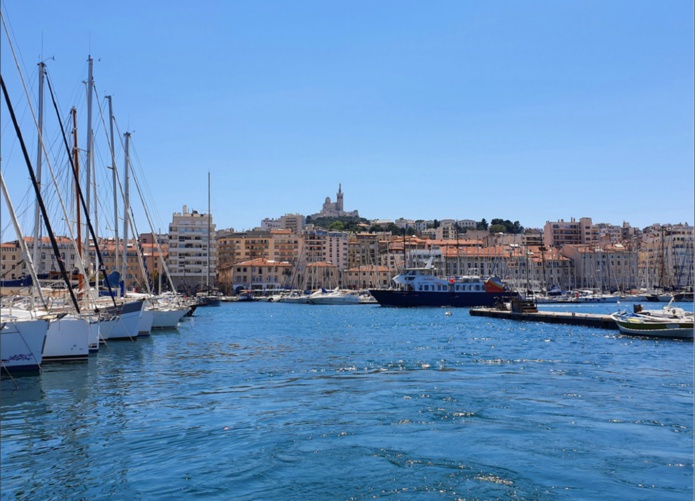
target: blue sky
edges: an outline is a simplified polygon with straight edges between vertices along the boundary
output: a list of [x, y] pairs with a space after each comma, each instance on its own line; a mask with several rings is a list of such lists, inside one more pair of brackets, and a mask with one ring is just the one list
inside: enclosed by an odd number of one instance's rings
[[[64, 118], [74, 104], [85, 125], [87, 56], [94, 57], [94, 76], [101, 107], [104, 95], [112, 94], [119, 132], [132, 131], [135, 166], [146, 188], [155, 224], [163, 229], [184, 206], [207, 213], [207, 172], [212, 176], [212, 212], [217, 228], [251, 229], [265, 217], [318, 212], [326, 196], [334, 197], [340, 182], [345, 194], [345, 208], [368, 218], [457, 219], [510, 219], [530, 228], [561, 219], [592, 217], [594, 221], [643, 227], [656, 223], [693, 223], [694, 148], [693, 143], [693, 5], [690, 0], [468, 1], [200, 1], [47, 2], [3, 0], [2, 8], [32, 96], [36, 101], [37, 61], [44, 58]], [[26, 197], [26, 171], [3, 109], [3, 172], [20, 205]], [[33, 161], [36, 141], [4, 28], [1, 69], [23, 125]], [[108, 179], [104, 128], [96, 132], [98, 177]], [[86, 145], [86, 129], [81, 129], [80, 144]]]

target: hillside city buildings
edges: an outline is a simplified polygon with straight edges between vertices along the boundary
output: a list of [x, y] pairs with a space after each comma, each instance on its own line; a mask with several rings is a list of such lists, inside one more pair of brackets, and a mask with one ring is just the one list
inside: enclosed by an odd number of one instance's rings
[[[547, 222], [543, 228], [516, 234], [477, 229], [479, 224], [470, 219], [430, 221], [404, 219], [371, 221], [363, 231], [349, 233], [320, 228], [306, 222], [321, 217], [356, 217], [358, 211], [344, 211], [344, 194], [339, 186], [336, 203], [326, 199], [321, 211], [307, 218], [299, 214], [287, 214], [276, 219], [264, 219], [258, 228], [243, 232], [216, 228], [212, 216], [184, 207], [182, 212], [173, 214], [168, 233], [160, 235], [145, 234], [128, 242], [123, 269], [124, 242], [105, 238], [100, 243], [105, 269], [115, 269], [120, 258], [119, 269], [126, 270], [126, 287], [130, 289], [172, 288], [190, 294], [214, 286], [227, 295], [248, 289], [266, 295], [282, 289], [355, 288], [389, 287], [393, 276], [405, 266], [423, 266], [430, 258], [439, 272], [446, 275], [497, 275], [519, 290], [560, 288], [623, 291], [642, 289], [693, 290], [693, 228], [687, 224], [656, 224], [643, 229], [633, 228], [627, 223], [617, 226], [604, 223], [596, 224], [589, 217]], [[3, 280], [16, 279], [28, 274], [19, 243], [10, 241], [1, 245]], [[37, 273], [57, 276], [57, 262], [49, 242], [44, 238], [38, 244]], [[68, 238], [60, 237], [59, 242], [61, 257], [68, 270], [77, 270], [75, 246]], [[87, 262], [93, 262], [95, 253], [92, 245]], [[25, 237], [31, 249], [34, 239]]]

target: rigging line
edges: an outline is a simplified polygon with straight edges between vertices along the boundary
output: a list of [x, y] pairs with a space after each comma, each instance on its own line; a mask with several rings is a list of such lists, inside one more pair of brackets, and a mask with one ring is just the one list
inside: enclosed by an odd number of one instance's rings
[[[104, 111], [101, 104], [96, 86], [94, 86], [94, 91], [97, 97], [97, 105], [99, 113], [99, 117], [101, 120], [101, 124], [103, 127], [104, 134], [106, 141], [109, 146], [108, 150], [111, 156], [111, 159], [115, 159], [115, 145], [111, 144], [109, 136], [108, 128], [105, 121], [104, 115]], [[115, 165], [108, 168], [115, 168]], [[115, 122], [115, 116], [114, 119]]]
[[58, 262], [62, 276], [67, 286], [73, 303], [77, 312], [80, 313], [79, 305], [66, 270], [64, 262], [60, 257], [60, 252], [55, 237], [50, 226], [50, 222], [47, 217], [46, 209], [43, 202], [38, 185], [25, 144], [21, 135], [21, 131], [17, 122], [2, 75], [0, 73], [0, 82], [2, 89], [14, 126], [17, 135], [19, 136], [25, 162], [31, 176], [39, 205], [43, 214], [45, 224], [50, 237], [54, 253]]
[[[47, 309], [47, 304], [41, 290], [41, 287], [32, 258], [32, 255], [29, 251], [28, 245], [24, 240], [19, 223], [16, 217], [5, 182], [1, 172], [0, 173], [0, 183], [3, 195], [5, 196], [10, 214], [18, 236], [21, 242], [22, 255], [24, 256], [20, 262], [20, 263], [26, 261], [26, 265], [35, 287], [31, 287], [31, 298], [30, 302], [32, 309], [35, 305], [35, 293], [37, 294], [43, 307]], [[16, 265], [12, 265], [14, 270]]]
[[[96, 101], [97, 103], [98, 113], [108, 148], [109, 157], [110, 155], [109, 162], [113, 165], [107, 166], [107, 170], [113, 171], [112, 175], [117, 181], [117, 183], [120, 183], [119, 172], [115, 163], [116, 156], [115, 147], [110, 141], [109, 132], [105, 119], [105, 113], [95, 85], [94, 90], [97, 98]], [[116, 195], [119, 191], [117, 186], [113, 186], [113, 190]], [[114, 180], [110, 179], [105, 183], [108, 185], [112, 185]], [[113, 222], [114, 226], [118, 224], [118, 218]], [[100, 159], [102, 159], [102, 165], [105, 164], [100, 154]], [[110, 206], [108, 208], [113, 209], [115, 208]], [[113, 199], [114, 204], [117, 202]], [[106, 207], [104, 204], [102, 208]]]
[[110, 296], [114, 304], [114, 306], [118, 308], [109, 280], [107, 278], [103, 259], [101, 253], [98, 240], [92, 224], [90, 220], [86, 205], [80, 185], [80, 181], [74, 165], [72, 155], [70, 155], [70, 148], [65, 134], [65, 130], [62, 123], [54, 96], [53, 87], [47, 73], [46, 79], [52, 100], [60, 125], [60, 129], [62, 132], [64, 144], [68, 155], [71, 170], [75, 179], [77, 189], [77, 193], [86, 216], [86, 222], [94, 244], [95, 251], [97, 255], [99, 263], [99, 270], [97, 270], [97, 277], [100, 270], [103, 274]]
[[[138, 264], [149, 294], [153, 296], [153, 284], [151, 287], [149, 278], [148, 273], [145, 268], [145, 258], [140, 247], [139, 239], [136, 239], [135, 246], [136, 251], [138, 258]], [[135, 235], [139, 235], [139, 233], [136, 225], [133, 210], [132, 212], [132, 206], [128, 208], [130, 209], [129, 216], [130, 220]]]
[[[155, 223], [157, 223], [159, 228], [163, 226], [157, 210], [156, 203], [154, 202], [148, 202], [154, 206], [154, 212], [146, 200], [154, 201], [153, 195], [147, 183], [147, 180], [135, 146], [131, 136], [131, 145], [130, 149], [133, 150], [133, 154], [129, 157], [129, 164], [131, 167], [131, 174], [137, 179], [144, 178], [144, 182], [145, 184], [143, 190], [146, 196], [145, 198], [139, 188], [138, 189], [142, 205], [144, 210], [147, 214], [149, 220], [150, 214], [154, 213], [156, 218]], [[131, 159], [134, 154], [135, 157], [138, 163], [135, 165], [139, 168], [136, 173], [133, 169], [134, 165]], [[118, 122], [114, 120], [117, 132], [121, 141], [123, 136], [118, 126]], [[154, 235], [154, 225], [151, 230]], [[123, 149], [125, 149], [122, 142]]]
[[[48, 198], [49, 203], [53, 199], [57, 199], [63, 213], [63, 217], [66, 224], [70, 221], [67, 209], [65, 207], [62, 196], [60, 195], [61, 189], [55, 174], [52, 163], [48, 157], [46, 157], [46, 161], [55, 189], [52, 193], [47, 190], [45, 194], [41, 194], [41, 203], [45, 205], [45, 199]], [[68, 224], [67, 228], [67, 232], [69, 235], [73, 246], [73, 250], [77, 256], [78, 253], [77, 246], [72, 229], [71, 225]], [[80, 262], [80, 271], [84, 274], [84, 268], [81, 261], [77, 261]], [[44, 146], [42, 140], [40, 145]], [[47, 80], [48, 82], [48, 74], [46, 74]], [[48, 230], [48, 225], [46, 221], [46, 226]], [[45, 152], [45, 148], [43, 148], [44, 154]], [[42, 134], [38, 136], [41, 138]], [[61, 131], [62, 129], [62, 123], [61, 125]]]
[[131, 148], [135, 157], [137, 161], [138, 170], [139, 178], [143, 178], [145, 186], [144, 185], [146, 196], [147, 194], [147, 200], [150, 200], [154, 210], [152, 210], [148, 207], [151, 213], [153, 212], [155, 216], [155, 223], [157, 223], [160, 228], [163, 226], [161, 219], [161, 217], [156, 205], [156, 200], [148, 183], [147, 182], [147, 178], [144, 174], [144, 169], [142, 168], [142, 164], [140, 160], [136, 145], [131, 137]]
[[[145, 282], [147, 290], [150, 295], [153, 295], [153, 288], [150, 284], [148, 274], [145, 268], [145, 259], [140, 247], [139, 234], [139, 230], [136, 223], [133, 206], [128, 199], [127, 210], [128, 208], [127, 215], [129, 223], [132, 226], [133, 234], [136, 235], [135, 240], [135, 248], [138, 259], [137, 260], [143, 279]], [[136, 179], [135, 173], [133, 172], [131, 167], [131, 173], [132, 179]], [[156, 235], [153, 230], [151, 234]], [[119, 185], [120, 187], [120, 179], [118, 179]], [[145, 211], [148, 211], [145, 206]]]
[[[4, 27], [8, 42], [10, 46], [11, 51], [15, 57], [14, 57], [17, 68], [20, 75], [25, 74], [29, 74], [29, 71], [25, 68], [23, 73], [19, 65], [19, 62], [15, 54], [14, 44], [12, 40], [16, 40], [16, 36], [14, 34], [14, 30], [8, 27], [7, 10], [6, 2], [2, 1], [2, 9], [0, 9], [0, 18]], [[20, 53], [19, 61], [20, 59], [23, 65], [24, 58], [21, 55], [21, 49], [19, 49]]]
[[143, 180], [150, 205], [151, 205], [150, 212], [154, 214], [156, 224], [158, 228], [167, 227], [169, 223], [162, 220], [161, 213], [157, 205], [157, 198], [148, 182], [148, 181], [138, 155], [137, 144], [133, 144], [133, 148], [136, 159], [138, 161], [140, 176]]
[[[172, 278], [167, 265], [164, 259], [159, 242], [159, 238], [155, 238], [154, 240], [157, 246], [157, 249], [159, 254], [163, 272], [166, 273], [169, 280], [172, 291], [176, 291]], [[142, 203], [145, 208], [145, 214], [149, 223], [151, 232], [156, 235], [150, 216], [145, 203], [139, 181], [138, 180], [138, 176], [133, 175], [133, 180], [139, 195]]]
[[[129, 222], [133, 229], [134, 235], [139, 235], [139, 232], [135, 223], [135, 218], [133, 208], [129, 200], [127, 217]], [[149, 282], [147, 280], [147, 275], [144, 270], [143, 259], [136, 241], [136, 249], [138, 256], [138, 262], [143, 276], [148, 284], [148, 291], [151, 295], [152, 292], [149, 286]], [[116, 176], [117, 188], [123, 200], [125, 200], [125, 191], [118, 173], [117, 165], [114, 165], [113, 168], [117, 174]], [[123, 258], [127, 264], [127, 251]], [[125, 244], [127, 250], [127, 242], [124, 237]], [[122, 136], [118, 130], [119, 138]], [[119, 245], [117, 241], [115, 245]], [[118, 129], [117, 124], [116, 127]]]
[[[27, 99], [28, 108], [30, 111], [37, 131], [39, 127], [37, 118], [31, 102], [31, 98], [25, 80], [24, 75], [21, 71], [20, 65], [12, 41], [9, 37], [9, 32], [8, 32], [4, 17], [2, 17], [3, 25], [5, 26], [5, 30], [8, 35], [8, 40], [19, 75], [24, 91], [24, 93]], [[38, 138], [43, 152], [52, 175], [53, 173], [50, 160], [48, 156], [46, 147], [43, 140], [43, 134], [39, 134]], [[56, 187], [58, 186], [55, 180], [55, 176], [53, 176]], [[30, 193], [30, 188], [28, 188], [27, 193]]]
[[[25, 144], [12, 106], [9, 99], [4, 80], [0, 73], [0, 78], [10, 114], [16, 131], [19, 142], [27, 164], [38, 203], [43, 214], [44, 223], [49, 233], [52, 234], [52, 229], [48, 220], [48, 215], [40, 189], [40, 185], [36, 179], [31, 163], [28, 158]], [[11, 40], [8, 38], [10, 46], [27, 101], [28, 109], [30, 110], [36, 130], [40, 128], [31, 101], [24, 76], [21, 72], [19, 66], [19, 62]], [[46, 161], [56, 189], [58, 189], [58, 184], [50, 160], [46, 154]], [[46, 150], [41, 133], [38, 136], [42, 152], [46, 153]], [[59, 253], [56, 257], [62, 272], [64, 268], [64, 264]], [[62, 198], [58, 195], [66, 220], [68, 219], [66, 210], [62, 202]], [[74, 294], [71, 288], [71, 284], [65, 275], [66, 284], [69, 289], [74, 299]], [[54, 242], [56, 236], [52, 235], [51, 242], [54, 247], [54, 253], [57, 249], [57, 243]], [[46, 77], [50, 87], [50, 83], [47, 72]], [[75, 304], [78, 314], [80, 308]], [[73, 244], [76, 251], [76, 245], [73, 240]]]

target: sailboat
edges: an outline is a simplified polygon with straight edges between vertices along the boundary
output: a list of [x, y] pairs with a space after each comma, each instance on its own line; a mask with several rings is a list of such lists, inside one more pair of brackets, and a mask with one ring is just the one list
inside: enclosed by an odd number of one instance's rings
[[[3, 307], [0, 310], [0, 362], [3, 373], [11, 375], [17, 371], [26, 372], [35, 372], [40, 370], [43, 356], [43, 349], [49, 325], [48, 317], [41, 318], [31, 314], [30, 310], [15, 309]], [[3, 176], [0, 170], [0, 182], [4, 196], [9, 207], [10, 214], [24, 252], [31, 275], [36, 276], [32, 260], [25, 242], [21, 235], [21, 231], [5, 185]]]
[[[23, 155], [31, 181], [50, 241], [59, 266], [61, 275], [66, 285], [73, 308], [70, 312], [66, 312], [48, 324], [40, 358], [41, 361], [58, 360], [86, 360], [89, 354], [89, 337], [91, 320], [80, 315], [80, 307], [65, 266], [60, 254], [56, 238], [53, 232], [37, 179], [29, 157], [25, 143], [2, 75], [0, 75], [0, 83], [2, 90]], [[25, 318], [37, 318], [46, 316], [47, 312], [36, 309], [31, 305], [21, 316]], [[14, 313], [15, 317], [20, 318], [19, 308]], [[6, 191], [4, 180], [2, 180], [3, 190]], [[15, 321], [14, 327], [21, 332]], [[8, 193], [5, 194], [10, 205]], [[34, 355], [33, 360], [39, 359]]]
[[[144, 301], [144, 308], [137, 327], [138, 332], [149, 331], [156, 329], [173, 329], [177, 328], [179, 321], [191, 310], [191, 306], [183, 301], [182, 297], [173, 293], [168, 293], [156, 295], [152, 292], [149, 281], [146, 281], [147, 293], [131, 292], [124, 292], [127, 299]], [[126, 165], [124, 199], [126, 207], [124, 220], [134, 222], [132, 215], [129, 211], [129, 167], [130, 163], [129, 152], [130, 134], [126, 133]], [[155, 233], [146, 203], [136, 177], [132, 176], [143, 206], [145, 215], [151, 231]], [[157, 249], [163, 272], [168, 278], [170, 287], [174, 290], [173, 283], [165, 261], [162, 257], [163, 255], [158, 239], [154, 239]], [[139, 258], [142, 274], [146, 275], [144, 269], [143, 258], [138, 247]], [[127, 226], [124, 222], [124, 242], [127, 242]], [[126, 258], [127, 246], [124, 246], [124, 263]]]

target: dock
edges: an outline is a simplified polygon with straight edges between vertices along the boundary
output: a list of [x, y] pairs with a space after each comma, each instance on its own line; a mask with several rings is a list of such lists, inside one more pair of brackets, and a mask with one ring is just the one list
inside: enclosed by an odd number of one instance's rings
[[619, 330], [615, 321], [607, 314], [596, 314], [572, 312], [552, 312], [544, 311], [540, 312], [535, 308], [512, 308], [512, 310], [501, 310], [497, 308], [478, 307], [480, 308], [470, 308], [470, 315], [522, 321], [542, 322], [549, 323], [591, 327], [614, 330]]

